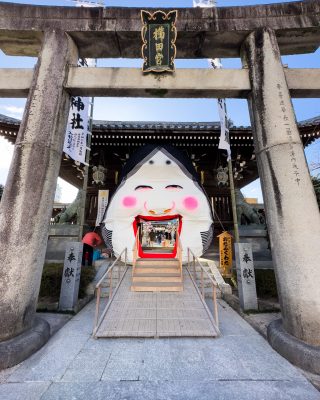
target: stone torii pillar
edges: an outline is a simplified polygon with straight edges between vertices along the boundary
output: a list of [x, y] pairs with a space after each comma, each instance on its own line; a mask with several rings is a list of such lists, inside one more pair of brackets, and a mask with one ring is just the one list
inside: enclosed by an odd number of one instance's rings
[[315, 372], [320, 373], [320, 318], [320, 215], [308, 169], [282, 64], [275, 32], [268, 28], [263, 28], [251, 33], [243, 44], [242, 53], [249, 70], [252, 91], [249, 97], [249, 104], [256, 155], [263, 193], [272, 253], [282, 314], [282, 321], [277, 321], [269, 326], [268, 335], [271, 345], [292, 362]]
[[49, 325], [44, 321], [35, 317], [38, 296], [46, 248], [48, 231], [55, 191], [61, 160], [67, 118], [70, 105], [70, 96], [63, 88], [68, 72], [68, 64], [77, 64], [78, 52], [72, 40], [65, 32], [52, 30], [44, 33], [43, 43], [35, 70], [22, 121], [15, 145], [13, 158], [0, 209], [0, 294], [0, 369], [16, 364], [41, 347], [49, 337]]

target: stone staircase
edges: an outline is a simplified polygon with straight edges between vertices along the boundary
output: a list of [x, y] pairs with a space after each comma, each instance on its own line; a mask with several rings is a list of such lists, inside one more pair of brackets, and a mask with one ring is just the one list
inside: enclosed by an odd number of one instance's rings
[[133, 273], [131, 291], [148, 292], [178, 292], [183, 290], [183, 285], [182, 278], [180, 274], [179, 261], [178, 259], [159, 258], [153, 259], [145, 259], [138, 258], [136, 262], [135, 268]]

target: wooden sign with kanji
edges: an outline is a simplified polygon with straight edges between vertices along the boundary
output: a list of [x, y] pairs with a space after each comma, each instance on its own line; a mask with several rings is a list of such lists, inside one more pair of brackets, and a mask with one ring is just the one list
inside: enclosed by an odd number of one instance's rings
[[232, 235], [225, 231], [216, 237], [219, 237], [219, 244], [220, 264], [220, 268], [224, 277], [231, 277], [232, 271]]
[[159, 10], [153, 13], [142, 10], [141, 13], [141, 17], [143, 25], [142, 30], [142, 38], [143, 42], [142, 49], [143, 65], [142, 69], [144, 73], [151, 72], [162, 72], [169, 71], [173, 72], [175, 69], [174, 62], [176, 54], [176, 48], [175, 44], [177, 33], [175, 25], [177, 16], [177, 10], [171, 11], [167, 13]]

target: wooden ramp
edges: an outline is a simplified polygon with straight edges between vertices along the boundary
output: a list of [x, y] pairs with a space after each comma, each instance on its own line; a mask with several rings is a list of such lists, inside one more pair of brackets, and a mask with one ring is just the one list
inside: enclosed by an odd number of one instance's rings
[[122, 337], [217, 337], [219, 333], [210, 312], [190, 277], [187, 270], [184, 271], [184, 290], [180, 292], [134, 292], [130, 290], [132, 282], [131, 269], [126, 272], [121, 284], [109, 305], [105, 316], [96, 333], [96, 337], [111, 337], [115, 338]]

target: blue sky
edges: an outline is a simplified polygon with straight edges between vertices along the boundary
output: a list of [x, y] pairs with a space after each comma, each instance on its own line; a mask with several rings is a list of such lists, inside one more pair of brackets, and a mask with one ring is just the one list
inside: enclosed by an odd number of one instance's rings
[[[134, 99], [112, 98], [95, 98], [94, 118], [108, 120], [180, 121], [197, 122], [214, 121], [218, 120], [217, 108], [215, 99]], [[130, 0], [105, 0], [105, 6], [142, 7], [192, 7], [192, 0], [140, 0], [136, 1]], [[292, 99], [298, 121], [320, 115], [320, 99]], [[248, 109], [246, 100], [234, 99], [228, 99], [227, 104], [229, 116], [233, 121], [235, 125], [250, 125]], [[283, 57], [283, 63], [292, 68], [320, 68], [320, 49], [315, 54], [309, 54]], [[12, 116], [20, 119], [24, 108], [25, 99], [0, 99], [0, 113]], [[37, 59], [25, 57], [6, 57], [0, 50], [0, 62], [1, 68], [32, 68]], [[6, 141], [0, 139], [0, 183], [5, 183], [8, 168], [11, 160], [12, 148]], [[104, 59], [98, 61], [98, 66], [141, 67], [141, 59]], [[274, 3], [281, 2], [272, 0], [218, 0], [218, 6], [235, 6]], [[75, 2], [71, 0], [26, 0], [22, 1], [11, 0], [11, 2], [18, 3], [46, 5], [75, 6]], [[176, 60], [176, 68], [208, 68], [207, 60]], [[318, 161], [320, 152], [320, 140], [314, 145], [310, 146], [306, 151], [307, 159], [311, 161]], [[259, 185], [256, 181], [243, 192], [249, 197], [257, 197], [262, 200]], [[222, 59], [224, 68], [241, 68], [240, 59]], [[64, 189], [64, 199], [71, 200], [75, 194], [74, 190]]]

